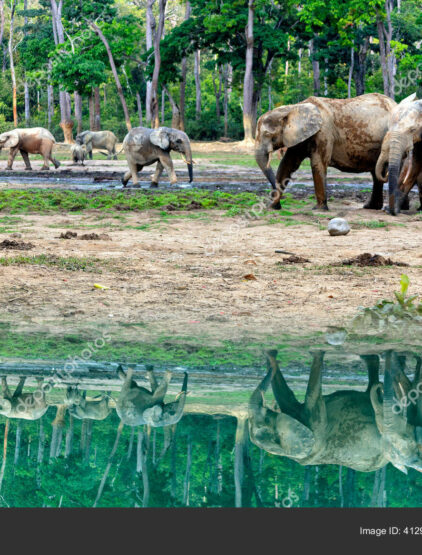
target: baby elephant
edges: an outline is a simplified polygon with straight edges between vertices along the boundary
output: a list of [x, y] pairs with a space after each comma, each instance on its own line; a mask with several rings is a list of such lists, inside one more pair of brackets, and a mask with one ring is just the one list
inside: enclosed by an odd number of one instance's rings
[[129, 369], [126, 374], [121, 366], [119, 366], [118, 373], [120, 378], [124, 381], [116, 407], [117, 413], [124, 424], [131, 426], [148, 425], [154, 427], [160, 427], [169, 426], [177, 423], [182, 418], [187, 392], [188, 375], [185, 371], [182, 388], [175, 401], [170, 403], [165, 404], [164, 400], [172, 374], [168, 370], [159, 385], [157, 381], [152, 367], [148, 367], [147, 374], [151, 387], [151, 391], [143, 387], [137, 385], [132, 378], [133, 370]]
[[26, 420], [36, 420], [40, 418], [47, 412], [48, 408], [45, 397], [45, 393], [42, 385], [43, 381], [42, 377], [37, 379], [37, 389], [32, 393], [22, 393], [26, 378], [21, 378], [13, 395], [10, 391], [7, 382], [7, 377], [2, 377], [2, 396], [0, 399], [0, 414], [8, 418], [14, 418]]
[[86, 158], [87, 154], [86, 144], [81, 145], [77, 143], [76, 143], [71, 146], [71, 152], [73, 163], [76, 164], [81, 161], [81, 165], [84, 166], [84, 162]]
[[86, 391], [80, 392], [77, 388], [69, 386], [66, 393], [65, 404], [68, 406], [69, 414], [78, 419], [103, 420], [108, 417], [111, 411], [109, 404], [109, 394], [103, 395], [93, 399], [86, 399]]

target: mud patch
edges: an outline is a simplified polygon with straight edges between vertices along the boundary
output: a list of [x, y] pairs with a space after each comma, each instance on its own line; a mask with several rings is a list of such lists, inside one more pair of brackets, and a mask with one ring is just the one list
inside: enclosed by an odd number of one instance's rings
[[30, 243], [31, 242], [26, 243], [22, 241], [10, 240], [7, 239], [0, 243], [0, 249], [7, 250], [29, 250], [34, 248], [34, 244]]
[[96, 233], [84, 234], [78, 237], [78, 236], [77, 232], [67, 231], [68, 232], [61, 233], [59, 237], [60, 239], [64, 239], [68, 240], [72, 239], [89, 240], [95, 240], [112, 241], [111, 237], [107, 234], [98, 234]]
[[377, 254], [364, 253], [352, 258], [343, 260], [338, 266], [358, 266], [363, 267], [372, 266], [370, 267], [379, 266], [396, 266], [407, 267], [410, 265], [406, 263], [396, 262], [390, 259]]
[[299, 264], [308, 263], [311, 261], [310, 260], [301, 256], [295, 255], [293, 255], [283, 259], [280, 263], [279, 261], [278, 264], [284, 265], [285, 264]]
[[59, 237], [61, 239], [65, 239], [67, 240], [72, 239], [77, 237], [77, 233], [76, 232], [68, 231], [67, 232], [61, 233]]

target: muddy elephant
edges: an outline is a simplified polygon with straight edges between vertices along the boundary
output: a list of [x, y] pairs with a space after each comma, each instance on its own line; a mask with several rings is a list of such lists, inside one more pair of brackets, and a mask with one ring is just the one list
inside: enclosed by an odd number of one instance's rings
[[415, 93], [404, 100], [393, 110], [388, 131], [384, 138], [381, 151], [376, 168], [376, 176], [385, 182], [388, 177], [388, 211], [393, 215], [399, 213], [406, 195], [415, 183], [422, 186], [422, 150], [420, 146], [422, 139], [422, 100], [417, 100]]
[[154, 427], [160, 427], [174, 425], [182, 418], [187, 392], [188, 373], [185, 373], [181, 391], [174, 402], [168, 403], [163, 403], [172, 374], [170, 371], [167, 371], [159, 385], [156, 379], [152, 367], [148, 367], [147, 374], [150, 384], [151, 390], [138, 386], [132, 378], [133, 374], [133, 370], [129, 369], [126, 374], [120, 366], [118, 372], [120, 378], [124, 381], [119, 398], [116, 404], [116, 412], [124, 424], [131, 426], [148, 425]]
[[[322, 395], [322, 383], [323, 353], [319, 352], [314, 355], [304, 403], [299, 403], [284, 378], [276, 362], [276, 352], [269, 352], [268, 357], [268, 372], [249, 399], [249, 428], [251, 441], [268, 452], [293, 459], [302, 465], [335, 464], [346, 466], [355, 470], [366, 472], [377, 470], [390, 462], [405, 473], [407, 466], [422, 471], [422, 460], [420, 430], [421, 415], [419, 409], [416, 415], [404, 417], [403, 412], [393, 413], [393, 401], [402, 387], [403, 377], [399, 372], [394, 354], [387, 352], [386, 357], [384, 388], [379, 382], [379, 356], [371, 355], [362, 357], [367, 365], [369, 381], [366, 391], [337, 391], [329, 395]], [[277, 406], [273, 410], [264, 404], [264, 395], [271, 383]], [[403, 395], [410, 395], [409, 383]], [[420, 372], [417, 376], [418, 383], [422, 385]]]
[[21, 129], [16, 129], [0, 134], [0, 150], [3, 148], [9, 148], [9, 155], [6, 170], [12, 170], [14, 159], [19, 151], [24, 161], [26, 170], [32, 170], [28, 154], [38, 154], [42, 155], [44, 162], [41, 170], [49, 170], [49, 161], [51, 161], [56, 169], [60, 166], [60, 162], [54, 158], [52, 154], [53, 148], [56, 143], [54, 136], [46, 129], [39, 127], [35, 128]]
[[71, 146], [71, 154], [73, 163], [76, 164], [79, 162], [83, 165], [87, 155], [87, 150], [86, 145], [82, 144], [83, 145], [76, 143]]
[[164, 169], [165, 169], [169, 176], [172, 184], [176, 183], [177, 179], [170, 154], [171, 149], [182, 154], [188, 168], [189, 178], [189, 182], [193, 182], [193, 163], [190, 142], [188, 136], [182, 131], [165, 127], [161, 127], [157, 129], [151, 129], [138, 127], [131, 130], [126, 136], [124, 140], [122, 149], [124, 150], [128, 164], [130, 170], [123, 176], [122, 182], [125, 187], [131, 178], [135, 186], [139, 185], [138, 174], [143, 168], [157, 162], [156, 170], [152, 179], [151, 186], [154, 187], [158, 186], [159, 180]]
[[114, 133], [110, 131], [105, 130], [103, 131], [85, 131], [77, 135], [76, 139], [76, 143], [80, 145], [85, 145], [86, 147], [87, 154], [92, 161], [93, 158], [93, 148], [102, 149], [107, 150], [107, 159], [113, 159], [117, 160], [116, 147], [118, 140]]
[[13, 395], [10, 391], [7, 382], [7, 377], [2, 377], [2, 396], [0, 399], [0, 414], [8, 418], [14, 418], [26, 420], [36, 420], [40, 418], [47, 412], [48, 408], [45, 396], [45, 392], [42, 386], [43, 382], [42, 378], [37, 378], [37, 389], [32, 393], [23, 393], [23, 387], [27, 378], [21, 377]]
[[109, 394], [101, 395], [97, 398], [91, 399], [86, 399], [86, 391], [80, 392], [77, 387], [68, 386], [65, 399], [65, 404], [68, 408], [68, 413], [78, 419], [99, 420], [104, 420], [109, 416], [111, 409], [109, 406]]
[[[334, 99], [310, 97], [298, 104], [279, 107], [261, 116], [258, 122], [255, 149], [255, 157], [258, 164], [272, 186], [273, 191], [272, 208], [280, 209], [280, 200], [291, 176], [298, 169], [305, 158], [310, 158], [317, 203], [316, 209], [328, 209], [326, 194], [326, 176], [328, 167], [334, 167], [340, 170], [354, 173], [370, 172], [373, 179], [373, 188], [371, 197], [364, 208], [379, 209], [383, 208], [383, 182], [376, 176], [375, 167], [380, 153], [383, 139], [388, 129], [390, 115], [396, 106], [395, 101], [377, 92], [350, 99]], [[270, 154], [283, 147], [288, 147], [275, 176], [270, 164]]]

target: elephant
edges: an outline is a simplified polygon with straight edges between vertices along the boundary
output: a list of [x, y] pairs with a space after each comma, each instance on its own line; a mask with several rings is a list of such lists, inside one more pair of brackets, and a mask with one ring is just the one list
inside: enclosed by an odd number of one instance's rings
[[[420, 145], [422, 138], [422, 100], [416, 100], [416, 93], [401, 101], [392, 113], [388, 130], [383, 140], [381, 151], [376, 167], [377, 178], [385, 182], [388, 177], [388, 196], [389, 200], [387, 208], [390, 214], [395, 215], [399, 213], [407, 194], [416, 182], [420, 188], [422, 184], [422, 150]], [[403, 159], [405, 163], [403, 168]]]
[[[289, 180], [305, 158], [310, 158], [317, 203], [315, 209], [328, 210], [326, 194], [326, 176], [328, 166], [344, 171], [356, 173], [369, 171], [373, 180], [372, 196], [363, 207], [373, 209], [381, 209], [383, 205], [383, 182], [376, 176], [375, 169], [384, 137], [388, 129], [390, 115], [396, 106], [395, 101], [386, 96], [378, 93], [372, 93], [349, 99], [334, 99], [311, 97], [297, 104], [282, 106], [268, 112], [260, 117], [257, 124], [257, 134], [255, 144], [255, 156], [257, 163], [272, 186], [273, 192], [271, 208], [280, 209], [280, 200]], [[288, 147], [275, 176], [270, 164], [270, 154], [282, 147]]]
[[93, 157], [93, 148], [104, 149], [108, 151], [107, 159], [112, 159], [117, 160], [116, 147], [118, 140], [114, 133], [110, 131], [105, 130], [103, 131], [84, 131], [76, 136], [76, 143], [80, 145], [85, 145], [88, 156], [92, 161]]
[[49, 161], [51, 161], [56, 169], [60, 166], [60, 162], [52, 156], [53, 147], [56, 143], [54, 136], [46, 129], [39, 127], [36, 128], [16, 129], [0, 134], [0, 150], [3, 148], [9, 148], [9, 156], [6, 170], [12, 170], [13, 163], [17, 153], [20, 152], [24, 161], [26, 170], [32, 170], [28, 154], [39, 154], [43, 156], [44, 162], [41, 170], [49, 170]]
[[26, 420], [38, 420], [47, 412], [48, 408], [45, 396], [45, 392], [42, 386], [43, 382], [42, 378], [37, 378], [37, 389], [32, 393], [22, 393], [26, 378], [24, 377], [20, 378], [19, 382], [13, 394], [10, 391], [7, 382], [7, 377], [2, 377], [2, 396], [0, 399], [0, 414], [8, 418], [14, 418]]
[[164, 400], [172, 374], [169, 370], [166, 372], [160, 384], [158, 384], [152, 367], [147, 367], [147, 374], [151, 387], [151, 391], [143, 387], [138, 386], [132, 378], [134, 370], [130, 369], [125, 373], [120, 365], [118, 371], [119, 377], [124, 381], [119, 398], [116, 404], [116, 412], [124, 424], [131, 426], [147, 425], [153, 427], [157, 427], [170, 426], [175, 424], [182, 418], [187, 392], [188, 374], [185, 372], [181, 391], [174, 402], [165, 404]]
[[[402, 390], [401, 399], [411, 391], [408, 381], [392, 361], [395, 355], [390, 352], [386, 353], [384, 389], [379, 381], [380, 360], [377, 355], [362, 355], [368, 370], [368, 386], [366, 391], [340, 390], [328, 395], [322, 395], [322, 373], [324, 353], [320, 351], [314, 354], [304, 403], [299, 403], [282, 375], [276, 360], [276, 351], [270, 351], [267, 356], [268, 372], [249, 399], [249, 430], [251, 441], [268, 452], [290, 458], [302, 465], [335, 464], [346, 466], [358, 471], [369, 472], [383, 467], [389, 462], [405, 473], [408, 466], [422, 472], [421, 432], [422, 414], [420, 405], [415, 414], [408, 411], [407, 417], [393, 412], [393, 398]], [[264, 404], [264, 395], [271, 383], [277, 407], [271, 409]], [[415, 380], [422, 386], [420, 369]]]
[[99, 396], [98, 398], [90, 399], [86, 400], [86, 391], [81, 392], [76, 388], [69, 386], [65, 398], [65, 403], [68, 407], [69, 414], [78, 419], [99, 420], [103, 420], [107, 418], [111, 412], [111, 408], [109, 406], [109, 394]]
[[75, 144], [71, 146], [71, 150], [72, 160], [75, 165], [80, 161], [82, 166], [83, 165], [86, 158], [87, 153], [87, 149], [85, 144], [79, 145], [81, 144], [76, 143]]
[[174, 150], [182, 154], [182, 156], [187, 164], [189, 176], [189, 182], [193, 182], [193, 163], [190, 142], [187, 134], [182, 131], [165, 127], [161, 127], [157, 129], [151, 129], [138, 127], [131, 130], [126, 136], [124, 140], [122, 149], [125, 153], [129, 168], [121, 181], [125, 187], [131, 178], [134, 186], [139, 186], [139, 182], [137, 174], [146, 166], [150, 165], [157, 162], [156, 170], [152, 179], [151, 187], [157, 187], [164, 168], [170, 177], [171, 184], [175, 184], [177, 180], [170, 154], [170, 150]]

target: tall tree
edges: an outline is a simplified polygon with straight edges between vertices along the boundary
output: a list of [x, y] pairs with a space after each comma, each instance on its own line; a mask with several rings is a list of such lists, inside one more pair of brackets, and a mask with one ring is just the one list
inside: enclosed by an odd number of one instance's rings
[[254, 123], [256, 120], [256, 103], [254, 103], [254, 87], [253, 64], [254, 36], [254, 11], [255, 7], [254, 0], [248, 0], [248, 20], [245, 33], [246, 37], [246, 58], [244, 82], [243, 107], [243, 115], [244, 137], [245, 142], [253, 142], [254, 136]]

